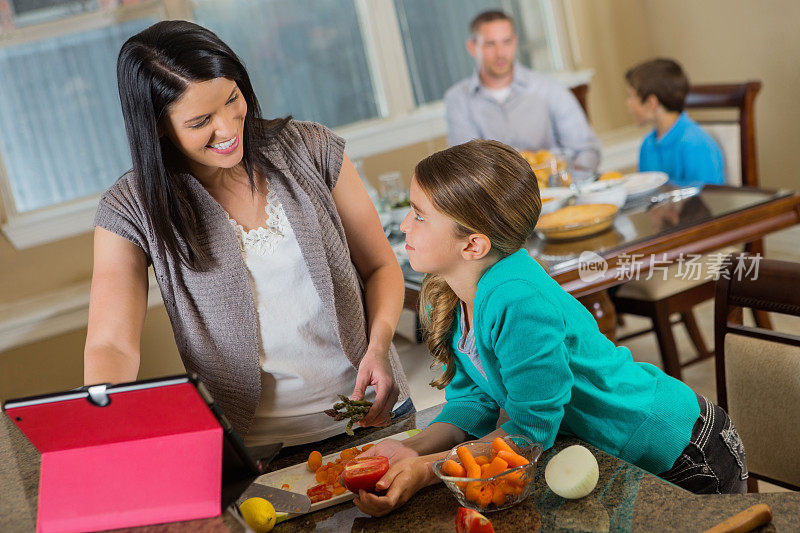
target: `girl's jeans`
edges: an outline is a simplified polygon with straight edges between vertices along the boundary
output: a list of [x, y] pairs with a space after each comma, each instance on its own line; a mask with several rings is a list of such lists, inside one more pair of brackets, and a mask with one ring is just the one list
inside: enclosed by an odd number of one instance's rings
[[701, 413], [693, 428], [690, 442], [669, 471], [659, 474], [661, 478], [696, 494], [720, 494], [745, 493], [748, 474], [745, 452], [742, 441], [726, 412], [702, 396], [697, 395]]

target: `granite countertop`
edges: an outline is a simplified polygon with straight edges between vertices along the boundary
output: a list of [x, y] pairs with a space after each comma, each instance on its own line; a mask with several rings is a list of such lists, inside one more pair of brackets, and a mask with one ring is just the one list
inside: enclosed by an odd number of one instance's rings
[[[579, 441], [573, 438], [559, 438], [553, 449], [544, 454], [536, 476], [534, 492], [528, 500], [510, 509], [487, 514], [497, 532], [512, 531], [702, 531], [756, 503], [768, 503], [773, 511], [773, 522], [758, 531], [794, 531], [800, 529], [800, 493], [786, 493], [697, 496], [672, 485], [634, 466], [590, 446], [600, 465], [600, 476], [597, 488], [588, 497], [573, 501], [564, 500], [548, 490], [543, 478], [543, 468], [553, 453]], [[403, 507], [382, 518], [370, 518], [348, 502], [278, 524], [273, 531], [277, 533], [300, 531], [454, 531], [454, 518], [459, 505], [450, 491], [442, 483], [422, 490]], [[6, 416], [0, 424], [0, 523], [4, 532], [33, 531], [35, 524], [39, 455]], [[357, 431], [354, 439], [342, 435], [311, 445], [285, 449], [270, 465], [271, 471], [306, 461], [309, 451], [317, 448], [323, 455], [411, 429], [426, 427], [440, 410], [439, 406], [408, 416], [387, 427]], [[224, 512], [220, 518], [133, 529], [130, 531], [244, 531], [230, 514]]]

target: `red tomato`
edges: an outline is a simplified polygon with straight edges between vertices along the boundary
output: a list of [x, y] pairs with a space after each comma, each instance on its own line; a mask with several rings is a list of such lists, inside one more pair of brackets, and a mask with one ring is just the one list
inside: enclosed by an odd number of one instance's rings
[[382, 456], [373, 456], [369, 457], [357, 458], [347, 462], [341, 475], [342, 483], [348, 490], [357, 494], [360, 489], [370, 492], [374, 492], [376, 483], [389, 469], [389, 462], [387, 458]]
[[459, 533], [495, 533], [491, 522], [485, 516], [474, 510], [462, 507], [460, 507], [455, 518], [456, 532]]
[[306, 491], [311, 503], [314, 503], [325, 500], [330, 499], [333, 495], [332, 491], [324, 484], [319, 484], [310, 488]]

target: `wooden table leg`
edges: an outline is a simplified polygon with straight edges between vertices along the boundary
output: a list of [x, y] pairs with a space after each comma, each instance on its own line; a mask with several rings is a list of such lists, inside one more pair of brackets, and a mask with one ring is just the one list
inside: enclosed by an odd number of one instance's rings
[[617, 318], [615, 308], [612, 301], [607, 292], [605, 290], [582, 297], [578, 299], [590, 312], [597, 322], [600, 330], [603, 334], [613, 342], [616, 342], [616, 334]]

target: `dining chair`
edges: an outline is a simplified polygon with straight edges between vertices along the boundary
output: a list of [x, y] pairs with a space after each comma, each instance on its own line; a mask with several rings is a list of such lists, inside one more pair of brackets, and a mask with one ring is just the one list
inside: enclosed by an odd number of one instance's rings
[[715, 322], [717, 404], [728, 412], [744, 444], [749, 471], [748, 492], [757, 492], [757, 479], [794, 490], [800, 490], [800, 454], [797, 449], [800, 437], [800, 374], [800, 335], [769, 330], [755, 326], [745, 326], [742, 322], [742, 309], [747, 308], [800, 317], [800, 292], [786, 289], [800, 286], [800, 263], [760, 259], [754, 256], [742, 256], [741, 260], [732, 255], [715, 287]]
[[[618, 343], [647, 333], [655, 332], [664, 369], [670, 375], [681, 380], [683, 367], [713, 356], [714, 350], [707, 348], [694, 315], [693, 307], [714, 297], [713, 273], [718, 270], [720, 260], [729, 253], [741, 251], [742, 246], [731, 246], [705, 254], [698, 262], [705, 267], [703, 275], [688, 279], [680, 274], [682, 265], [674, 264], [669, 267], [665, 276], [654, 276], [650, 279], [632, 280], [621, 286], [612, 299], [618, 315], [629, 314], [650, 318], [652, 324], [650, 328], [621, 336]], [[726, 111], [735, 113], [735, 120], [704, 120], [698, 116], [698, 122], [719, 142], [725, 158], [727, 185], [754, 187], [759, 186], [756, 152], [755, 127], [755, 99], [762, 86], [761, 81], [748, 81], [742, 83], [697, 85], [691, 86], [684, 107], [690, 112]], [[697, 352], [697, 356], [684, 363], [680, 362], [672, 326], [682, 322]], [[744, 251], [755, 254], [763, 254], [763, 241], [759, 239], [745, 244]], [[770, 328], [769, 316], [765, 311], [754, 310], [755, 319], [761, 327]], [[679, 319], [673, 322], [672, 317], [679, 314]]]
[[581, 84], [570, 87], [571, 91], [578, 101], [586, 116], [587, 121], [589, 117], [588, 110], [588, 104], [587, 99], [589, 86], [588, 83]]

